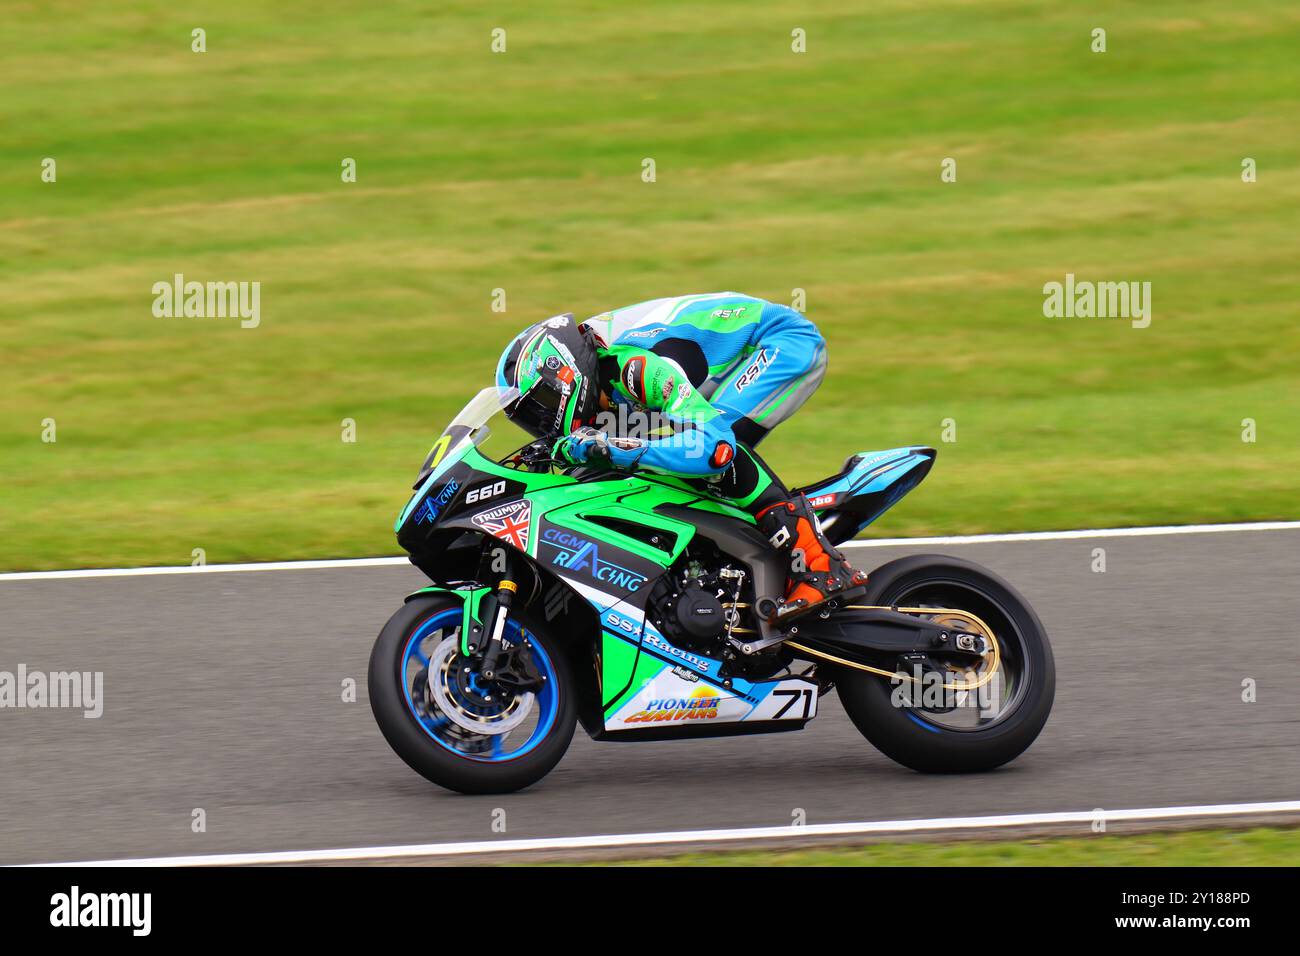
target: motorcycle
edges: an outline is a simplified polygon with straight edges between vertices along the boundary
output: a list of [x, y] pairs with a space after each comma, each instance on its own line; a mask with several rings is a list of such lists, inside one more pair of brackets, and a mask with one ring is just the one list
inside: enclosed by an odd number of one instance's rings
[[[800, 730], [817, 716], [820, 699], [835, 690], [852, 722], [871, 744], [900, 764], [925, 773], [988, 771], [1017, 757], [1035, 740], [1050, 714], [1055, 682], [1053, 655], [1042, 623], [1011, 585], [971, 561], [940, 555], [912, 555], [872, 569], [863, 595], [838, 599], [778, 630], [767, 620], [785, 586], [786, 565], [746, 513], [694, 483], [661, 474], [569, 465], [552, 459], [550, 441], [533, 441], [495, 461], [482, 452], [490, 421], [517, 397], [515, 390], [489, 387], [474, 397], [434, 443], [394, 527], [399, 543], [432, 583], [410, 595], [381, 630], [369, 658], [368, 687], [373, 714], [388, 744], [414, 771], [444, 788], [469, 794], [518, 791], [542, 779], [562, 759], [578, 724], [596, 741], [670, 740]], [[837, 544], [851, 539], [924, 479], [937, 457], [933, 447], [906, 447], [852, 455], [839, 473], [800, 489], [808, 497], [828, 538]]]

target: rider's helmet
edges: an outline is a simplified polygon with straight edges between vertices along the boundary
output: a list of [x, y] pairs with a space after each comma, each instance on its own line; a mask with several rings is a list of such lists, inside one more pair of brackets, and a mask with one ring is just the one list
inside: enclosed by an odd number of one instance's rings
[[548, 319], [527, 329], [515, 338], [503, 353], [497, 367], [497, 385], [502, 388], [516, 388], [520, 396], [504, 409], [509, 417], [528, 432], [539, 438], [566, 435], [585, 424], [592, 424], [599, 407], [598, 354], [590, 333], [577, 324], [571, 313]]

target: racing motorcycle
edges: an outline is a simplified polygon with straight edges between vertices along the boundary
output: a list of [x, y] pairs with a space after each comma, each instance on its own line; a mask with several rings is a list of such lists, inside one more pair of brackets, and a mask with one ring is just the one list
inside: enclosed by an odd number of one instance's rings
[[[864, 595], [834, 601], [777, 630], [767, 619], [785, 589], [785, 560], [757, 530], [752, 516], [691, 483], [661, 474], [572, 465], [552, 459], [551, 441], [533, 441], [496, 460], [483, 453], [490, 421], [517, 397], [515, 390], [490, 387], [473, 398], [436, 441], [394, 526], [399, 542], [433, 583], [410, 595], [377, 636], [368, 667], [369, 702], [382, 733], [403, 762], [435, 784], [462, 793], [509, 793], [539, 781], [561, 760], [578, 725], [599, 741], [666, 740], [801, 730], [817, 716], [820, 699], [835, 690], [854, 725], [880, 751], [908, 768], [931, 773], [984, 772], [1014, 759], [1034, 741], [1048, 718], [1054, 695], [1054, 662], [1047, 635], [1035, 612], [1009, 584], [971, 561], [941, 555], [912, 555], [872, 569]], [[931, 447], [907, 447], [851, 455], [839, 473], [798, 490], [808, 497], [828, 538], [837, 545], [852, 538], [925, 478], [937, 454]]]

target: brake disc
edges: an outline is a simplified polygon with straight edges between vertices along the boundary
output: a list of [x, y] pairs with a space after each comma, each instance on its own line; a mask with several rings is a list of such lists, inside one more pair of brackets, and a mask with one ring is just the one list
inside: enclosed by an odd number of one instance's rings
[[520, 725], [531, 712], [535, 697], [534, 693], [508, 694], [503, 690], [485, 693], [477, 684], [477, 675], [471, 668], [467, 659], [459, 653], [459, 634], [453, 634], [442, 641], [430, 654], [426, 694], [429, 701], [439, 712], [457, 726], [474, 734], [497, 736], [508, 733]]

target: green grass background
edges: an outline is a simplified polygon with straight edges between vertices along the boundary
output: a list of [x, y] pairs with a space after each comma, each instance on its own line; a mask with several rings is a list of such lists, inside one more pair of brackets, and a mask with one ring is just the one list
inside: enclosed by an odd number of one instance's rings
[[1300, 859], [1300, 832], [1294, 829], [1254, 828], [1241, 830], [1219, 830], [1023, 840], [938, 842], [932, 843], [881, 843], [859, 848], [836, 848], [784, 851], [749, 851], [694, 854], [645, 860], [623, 865], [668, 866], [915, 866], [931, 867], [1044, 866], [1058, 867], [1103, 866], [1295, 866]]
[[[0, 568], [188, 563], [197, 546], [213, 561], [395, 553], [390, 523], [431, 440], [471, 393], [486, 383], [502, 343], [523, 324], [563, 310], [582, 315], [660, 295], [731, 288], [785, 302], [798, 287], [830, 344], [830, 375], [803, 412], [764, 447], [792, 483], [821, 477], [852, 451], [923, 442], [941, 447], [932, 477], [877, 525], [884, 535], [1296, 517], [1300, 435], [1300, 7], [1280, 1], [1057, 4], [1000, 0], [483, 3], [1, 2], [0, 78]], [[243, 331], [234, 320], [154, 319], [150, 286], [179, 272], [191, 279], [261, 281], [261, 327]], [[1152, 281], [1154, 323], [1043, 318], [1041, 286], [1069, 272], [1083, 279]], [[1108, 30], [1108, 53], [1090, 52], [1092, 28]], [[357, 159], [358, 183], [340, 182], [342, 158]], [[939, 181], [942, 158], [958, 160], [958, 182]], [[1242, 157], [1258, 161], [1259, 182], [1241, 182]], [[492, 28], [507, 29], [507, 53], [489, 51]], [[58, 183], [39, 181], [45, 156], [57, 159]], [[193, 27], [207, 30], [207, 53], [189, 51]], [[807, 30], [807, 53], [791, 53], [791, 29]], [[356, 419], [358, 442], [340, 441], [341, 419]], [[1257, 420], [1258, 442], [1241, 442], [1241, 419]], [[656, 159], [657, 183], [641, 182], [642, 158]], [[506, 289], [508, 312], [491, 312], [492, 289]], [[57, 443], [40, 441], [44, 418], [57, 421]], [[957, 442], [939, 442], [945, 418], [957, 421]]]

